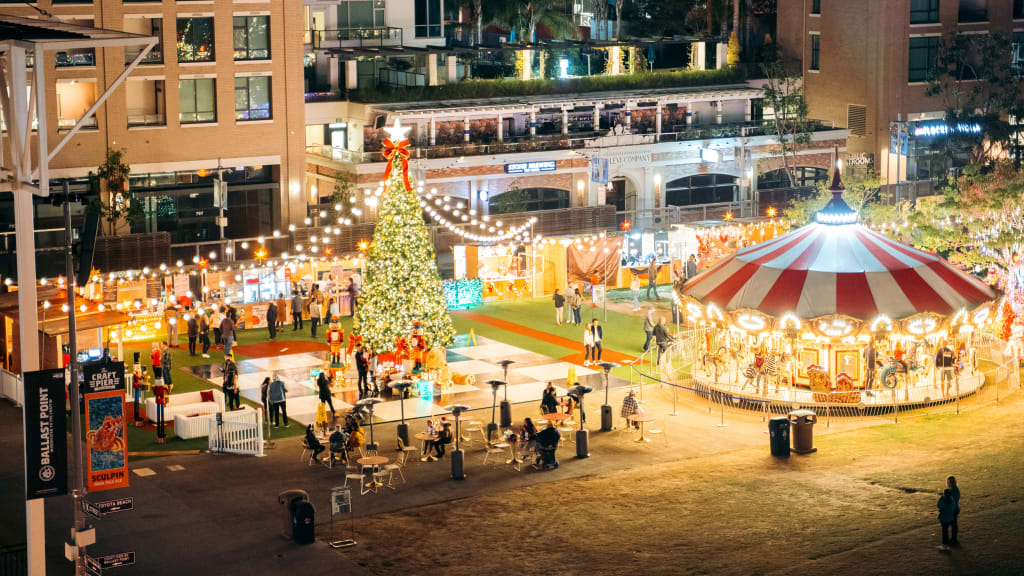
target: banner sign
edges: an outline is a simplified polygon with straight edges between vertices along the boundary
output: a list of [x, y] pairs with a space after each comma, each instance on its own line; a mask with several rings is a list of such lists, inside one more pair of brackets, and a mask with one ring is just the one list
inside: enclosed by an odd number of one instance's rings
[[557, 167], [556, 161], [535, 161], [531, 162], [524, 162], [504, 164], [505, 172], [509, 174], [516, 174], [533, 173], [555, 171]]
[[94, 503], [81, 499], [83, 511], [89, 515], [97, 519], [105, 515], [123, 511], [129, 511], [134, 509], [134, 501], [132, 497], [128, 497], [119, 499]]
[[65, 372], [62, 368], [24, 373], [24, 434], [26, 446], [26, 499], [35, 499], [68, 494], [67, 447], [67, 431], [65, 405]]
[[351, 493], [349, 487], [334, 487], [331, 492], [332, 510], [332, 515], [336, 515], [351, 512]]
[[84, 373], [86, 381], [85, 408], [86, 423], [87, 485], [90, 492], [124, 487], [128, 487], [127, 453], [124, 384], [124, 362], [84, 366]]

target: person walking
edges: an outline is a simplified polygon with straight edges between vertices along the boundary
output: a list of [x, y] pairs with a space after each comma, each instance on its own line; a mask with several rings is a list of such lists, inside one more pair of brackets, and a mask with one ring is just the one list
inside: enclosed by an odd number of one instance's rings
[[271, 300], [268, 306], [266, 318], [267, 320], [267, 325], [269, 336], [269, 340], [273, 341], [276, 338], [278, 310], [277, 303]]
[[293, 331], [297, 331], [303, 328], [302, 307], [302, 299], [297, 290], [292, 292], [291, 307]]
[[272, 380], [267, 376], [262, 382], [260, 388], [261, 405], [264, 417], [269, 423], [269, 406], [268, 401], [269, 387]]
[[647, 351], [652, 340], [656, 322], [654, 315], [654, 310], [652, 307], [648, 312], [644, 319], [643, 328], [646, 338], [642, 348], [644, 353]]
[[938, 518], [941, 524], [942, 542], [938, 549], [941, 551], [949, 551], [951, 541], [949, 535], [950, 529], [956, 521], [956, 503], [953, 497], [951, 489], [946, 488], [937, 503], [938, 513]]
[[671, 335], [668, 331], [664, 317], [660, 317], [657, 324], [654, 328], [654, 338], [658, 348], [658, 354], [656, 363], [660, 366], [662, 355], [667, 348], [672, 344], [673, 339]]
[[320, 304], [315, 297], [311, 296], [308, 304], [311, 329], [311, 335], [313, 339], [317, 339], [317, 328], [321, 319], [321, 315]]
[[225, 353], [223, 366], [222, 367], [223, 379], [222, 388], [225, 394], [227, 402], [226, 407], [226, 411], [232, 411], [240, 408], [240, 396], [238, 382], [238, 373], [237, 366], [234, 361], [234, 357], [233, 353]]
[[288, 309], [283, 293], [279, 293], [278, 297], [275, 303], [277, 310], [277, 324], [276, 328], [279, 329], [283, 327], [287, 323], [286, 320]]
[[234, 342], [235, 332], [235, 322], [232, 317], [231, 310], [229, 309], [228, 313], [224, 314], [221, 320], [220, 327], [220, 334], [223, 345], [224, 354], [229, 355]]
[[581, 309], [584, 299], [581, 291], [579, 287], [576, 287], [571, 298], [571, 306], [573, 317], [573, 324], [578, 327], [582, 325], [581, 318]]
[[214, 346], [222, 346], [222, 339], [220, 326], [223, 318], [223, 315], [219, 303], [213, 309], [210, 319], [210, 324], [214, 333]]
[[633, 311], [639, 311], [640, 309], [639, 301], [641, 285], [639, 275], [633, 273], [630, 285], [631, 294], [633, 301]]
[[553, 299], [555, 310], [555, 316], [556, 326], [562, 324], [563, 320], [563, 313], [565, 302], [565, 297], [559, 293], [559, 289], [556, 288], [554, 292]]
[[334, 408], [331, 388], [331, 384], [327, 377], [328, 369], [324, 368], [318, 376], [316, 384], [317, 384], [319, 401], [327, 405], [331, 409], [332, 417], [336, 422], [336, 413]]
[[179, 316], [177, 308], [172, 305], [166, 308], [164, 315], [167, 328], [167, 344], [172, 347], [176, 347], [178, 339], [178, 328], [177, 324], [179, 320]]
[[591, 330], [590, 324], [584, 327], [583, 338], [583, 342], [585, 349], [585, 358], [583, 364], [585, 367], [591, 365], [591, 357], [594, 351], [593, 333]]
[[947, 488], [950, 492], [954, 502], [954, 513], [951, 525], [951, 535], [949, 545], [952, 547], [959, 547], [958, 536], [958, 518], [960, 511], [960, 490], [958, 487], [956, 479], [953, 475], [947, 478]]
[[685, 279], [688, 280], [692, 278], [697, 275], [698, 268], [696, 259], [694, 254], [691, 254], [685, 265]]
[[651, 291], [653, 290], [656, 299], [660, 302], [660, 297], [657, 291], [657, 280], [658, 268], [656, 260], [656, 257], [652, 256], [648, 266], [648, 285], [646, 293], [647, 300], [650, 301]]
[[202, 358], [209, 358], [208, 352], [210, 348], [211, 344], [209, 335], [210, 331], [210, 323], [209, 318], [205, 312], [200, 311], [199, 316], [199, 339], [202, 346]]
[[190, 356], [196, 356], [196, 346], [199, 333], [199, 322], [197, 317], [197, 313], [189, 310], [187, 324], [188, 350]]
[[288, 418], [286, 408], [286, 390], [284, 385], [276, 373], [274, 374], [268, 389], [268, 398], [271, 408], [271, 417], [274, 427], [278, 427], [280, 420], [279, 415], [283, 415], [284, 424], [285, 428], [289, 426]]
[[603, 339], [603, 328], [599, 324], [598, 319], [594, 318], [589, 328], [592, 335], [592, 363], [597, 364], [601, 362], [603, 349], [601, 343]]
[[166, 343], [161, 345], [161, 353], [160, 357], [161, 361], [161, 366], [164, 382], [168, 386], [168, 390], [173, 385], [172, 378], [172, 354], [169, 346]]
[[362, 345], [359, 345], [354, 355], [358, 378], [357, 385], [359, 393], [359, 397], [362, 398], [366, 396], [369, 390], [368, 379], [368, 371], [369, 365], [366, 351]]

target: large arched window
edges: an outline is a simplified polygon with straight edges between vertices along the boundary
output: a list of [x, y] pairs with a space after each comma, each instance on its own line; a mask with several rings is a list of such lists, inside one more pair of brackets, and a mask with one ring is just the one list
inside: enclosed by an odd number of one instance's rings
[[491, 214], [502, 214], [568, 208], [570, 205], [569, 192], [564, 190], [549, 188], [530, 188], [522, 189], [514, 188], [493, 196], [489, 200], [489, 209]]
[[[828, 170], [826, 169], [811, 167], [795, 167], [793, 170], [796, 187], [814, 187], [818, 183], [828, 181]], [[758, 178], [758, 190], [784, 188], [788, 188], [792, 187], [784, 168], [779, 169], [761, 174]]]
[[699, 174], [674, 180], [666, 184], [666, 206], [684, 206], [735, 201], [737, 177], [723, 174]]

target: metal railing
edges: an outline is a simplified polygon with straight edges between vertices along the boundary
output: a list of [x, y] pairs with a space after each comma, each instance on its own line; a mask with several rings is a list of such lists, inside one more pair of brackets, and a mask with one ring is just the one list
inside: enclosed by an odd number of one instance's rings
[[0, 576], [27, 576], [28, 572], [27, 553], [27, 546], [23, 544], [11, 546], [10, 545], [0, 546]]
[[6, 370], [0, 368], [0, 397], [5, 398], [11, 401], [17, 406], [23, 406], [23, 389], [21, 377]]
[[384, 68], [378, 70], [378, 85], [382, 85], [392, 87], [396, 86], [407, 87], [422, 87], [426, 86], [427, 76], [424, 74], [408, 71]]
[[313, 48], [330, 47], [323, 45], [337, 42], [340, 47], [356, 46], [363, 47], [402, 45], [403, 39], [403, 30], [400, 28], [383, 26], [385, 27], [360, 27], [329, 30], [309, 30], [306, 43], [312, 44]]

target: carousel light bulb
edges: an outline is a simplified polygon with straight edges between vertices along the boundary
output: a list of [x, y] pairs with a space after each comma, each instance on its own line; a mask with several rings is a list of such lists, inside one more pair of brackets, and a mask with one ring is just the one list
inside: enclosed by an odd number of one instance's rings
[[280, 237], [280, 231], [278, 230], [274, 230], [273, 232], [273, 236], [276, 238]]
[[87, 307], [85, 304], [81, 304], [79, 308], [80, 312], [84, 313], [87, 309]]
[[52, 306], [51, 305], [50, 301], [46, 300], [48, 301], [44, 301], [43, 307], [45, 308], [43, 309], [48, 309]]
[[61, 307], [62, 312], [67, 313], [69, 309], [68, 305], [67, 304], [63, 304]]
[[182, 260], [178, 260], [176, 263], [177, 267], [180, 268], [183, 266], [183, 262]]
[[320, 218], [325, 218], [327, 217], [327, 213], [324, 209], [319, 212]]
[[249, 245], [247, 241], [243, 241], [241, 244], [241, 248], [244, 249], [248, 249], [249, 247]]
[[259, 244], [263, 244], [265, 240], [263, 236], [261, 234], [259, 237], [258, 235], [257, 241]]

